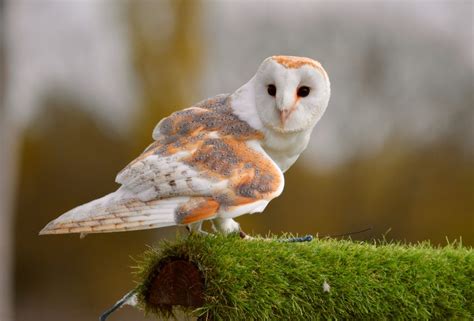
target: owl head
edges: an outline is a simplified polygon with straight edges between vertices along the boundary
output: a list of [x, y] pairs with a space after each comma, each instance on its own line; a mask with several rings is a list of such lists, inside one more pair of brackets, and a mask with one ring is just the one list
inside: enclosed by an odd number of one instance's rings
[[264, 60], [257, 72], [254, 79], [254, 89], [257, 112], [264, 126], [279, 133], [292, 133], [306, 130], [312, 128], [322, 116], [327, 107], [330, 96], [330, 82], [327, 74], [319, 62], [308, 58], [289, 56], [273, 56]]

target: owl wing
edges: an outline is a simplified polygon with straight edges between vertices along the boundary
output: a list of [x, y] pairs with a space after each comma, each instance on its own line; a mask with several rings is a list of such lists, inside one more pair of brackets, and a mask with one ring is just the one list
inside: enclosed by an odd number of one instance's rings
[[122, 185], [119, 190], [103, 198], [81, 206], [65, 214], [49, 224], [41, 233], [110, 232], [137, 229], [143, 229], [190, 223], [212, 218], [219, 214], [234, 216], [262, 210], [267, 203], [281, 193], [284, 182], [282, 172], [261, 147], [259, 142], [263, 137], [262, 133], [252, 128], [233, 114], [227, 96], [219, 96], [165, 118], [156, 127], [153, 134], [155, 140], [141, 155], [122, 170], [116, 177], [116, 182]]

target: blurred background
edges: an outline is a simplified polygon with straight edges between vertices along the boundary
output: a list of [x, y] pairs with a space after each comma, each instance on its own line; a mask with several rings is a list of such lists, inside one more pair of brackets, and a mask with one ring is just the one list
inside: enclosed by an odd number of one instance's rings
[[[330, 236], [372, 228], [351, 238], [362, 240], [385, 238], [410, 242], [429, 240], [435, 245], [461, 238], [464, 245], [474, 245], [474, 110], [473, 1], [275, 1], [118, 1], [0, 0], [0, 320], [92, 320], [135, 285], [131, 273], [135, 259], [148, 245], [186, 233], [183, 227], [89, 236], [82, 240], [76, 235], [38, 237], [37, 233], [45, 224], [66, 210], [115, 190], [114, 176], [151, 142], [151, 130], [162, 117], [212, 95], [232, 92], [252, 77], [262, 59], [275, 54], [307, 56], [321, 61], [332, 81], [332, 96], [328, 110], [314, 131], [309, 148], [287, 175], [285, 193], [269, 205], [264, 214], [248, 215], [238, 219], [245, 231], [262, 234], [286, 232]], [[112, 320], [144, 320], [140, 312], [127, 307], [113, 316]]]

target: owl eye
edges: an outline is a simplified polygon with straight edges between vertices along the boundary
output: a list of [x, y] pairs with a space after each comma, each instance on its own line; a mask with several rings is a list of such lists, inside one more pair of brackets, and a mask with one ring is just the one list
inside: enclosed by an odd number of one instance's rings
[[268, 85], [267, 91], [270, 96], [275, 96], [276, 94], [276, 90], [277, 92], [276, 86], [272, 84]]
[[299, 88], [297, 92], [298, 97], [304, 97], [308, 96], [310, 92], [310, 88], [306, 86], [303, 86]]

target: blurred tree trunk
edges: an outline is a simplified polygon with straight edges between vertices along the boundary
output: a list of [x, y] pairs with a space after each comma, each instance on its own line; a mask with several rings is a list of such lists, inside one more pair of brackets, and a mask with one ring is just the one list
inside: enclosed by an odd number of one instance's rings
[[186, 0], [167, 0], [165, 1], [132, 1], [129, 6], [130, 36], [134, 59], [133, 63], [139, 79], [142, 90], [141, 94], [142, 98], [141, 107], [134, 127], [136, 148], [141, 151], [151, 140], [151, 132], [160, 119], [175, 111], [187, 107], [198, 99], [200, 74], [202, 63], [202, 56], [203, 44], [200, 1]]
[[12, 309], [12, 234], [14, 186], [16, 153], [15, 146], [15, 136], [11, 122], [9, 122], [5, 104], [6, 85], [5, 38], [5, 2], [0, 0], [0, 262], [0, 320], [13, 320]]

